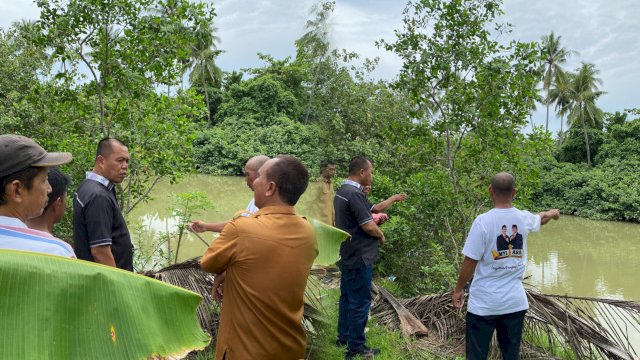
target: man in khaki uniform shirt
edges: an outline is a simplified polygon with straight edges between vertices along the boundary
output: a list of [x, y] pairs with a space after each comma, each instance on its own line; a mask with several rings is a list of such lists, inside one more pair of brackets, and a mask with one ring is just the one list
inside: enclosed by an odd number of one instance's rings
[[216, 347], [216, 359], [301, 359], [305, 356], [306, 336], [301, 322], [304, 308], [304, 293], [310, 268], [317, 254], [316, 239], [311, 224], [305, 219], [296, 215], [294, 206], [308, 185], [309, 173], [295, 157], [281, 156], [270, 160], [261, 167], [257, 178], [253, 184], [256, 205], [260, 210], [249, 218], [239, 217], [229, 223], [205, 253], [201, 261], [201, 267], [206, 271], [216, 273], [226, 272], [221, 318]]
[[317, 200], [315, 205], [316, 211], [315, 218], [334, 227], [335, 217], [333, 205], [334, 191], [333, 192], [332, 179], [336, 170], [336, 165], [331, 161], [324, 161], [321, 165], [321, 175], [319, 183]]

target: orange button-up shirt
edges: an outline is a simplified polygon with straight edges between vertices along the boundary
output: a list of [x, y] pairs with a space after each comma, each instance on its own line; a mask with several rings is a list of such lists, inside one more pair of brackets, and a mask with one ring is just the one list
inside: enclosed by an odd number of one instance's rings
[[208, 249], [201, 260], [201, 267], [208, 272], [219, 273], [226, 271], [220, 326], [217, 334], [216, 359], [221, 359], [226, 355], [226, 359], [300, 359], [304, 357], [306, 345], [306, 336], [301, 322], [304, 309], [304, 293], [310, 269], [317, 254], [316, 238], [311, 223], [296, 214], [293, 206], [271, 206], [261, 209], [251, 217], [240, 217], [230, 222]]

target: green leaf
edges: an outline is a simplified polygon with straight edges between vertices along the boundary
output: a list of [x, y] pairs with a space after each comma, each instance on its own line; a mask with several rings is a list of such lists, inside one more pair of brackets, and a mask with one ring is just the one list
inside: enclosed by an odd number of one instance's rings
[[341, 230], [316, 219], [308, 218], [313, 226], [316, 235], [319, 253], [314, 262], [315, 265], [324, 265], [324, 266], [333, 264], [337, 262], [339, 258], [339, 254], [340, 244], [349, 237], [349, 234]]
[[5, 359], [145, 359], [159, 357], [183, 357], [192, 350], [204, 349], [210, 341], [209, 336], [203, 332], [196, 317], [196, 307], [202, 298], [195, 293], [133, 273], [89, 262], [43, 254], [6, 250], [0, 250], [0, 287], [2, 291], [0, 298], [0, 358]]

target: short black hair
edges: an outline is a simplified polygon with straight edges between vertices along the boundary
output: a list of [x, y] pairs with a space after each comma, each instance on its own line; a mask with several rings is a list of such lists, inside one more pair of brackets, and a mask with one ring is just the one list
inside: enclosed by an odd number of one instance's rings
[[502, 229], [506, 229], [508, 227], [506, 225], [502, 225]]
[[518, 229], [518, 227], [515, 223], [514, 225], [513, 223], [512, 228]]
[[513, 175], [506, 172], [502, 172], [493, 176], [491, 182], [491, 186], [495, 194], [501, 196], [510, 196], [513, 192], [515, 188], [515, 178]]
[[335, 163], [333, 161], [329, 160], [323, 160], [321, 163], [320, 168], [321, 172], [325, 170], [329, 165], [335, 165]]
[[48, 175], [48, 180], [50, 185], [52, 189], [48, 196], [48, 203], [44, 210], [47, 210], [54, 201], [58, 198], [64, 196], [71, 181], [69, 177], [63, 173], [57, 168], [50, 168]]
[[363, 156], [356, 156], [351, 159], [349, 163], [348, 171], [349, 175], [355, 175], [361, 170], [368, 170], [371, 165], [371, 161], [367, 158]]
[[34, 167], [32, 166], [25, 169], [6, 176], [0, 179], [0, 183], [2, 187], [0, 194], [0, 206], [6, 205], [6, 199], [4, 198], [6, 185], [16, 180], [20, 181], [28, 191], [32, 189], [34, 179], [41, 171], [45, 171], [46, 167]]
[[281, 199], [288, 204], [293, 206], [297, 203], [300, 197], [306, 190], [309, 180], [309, 173], [307, 169], [299, 160], [292, 156], [286, 155], [281, 155], [276, 157], [277, 161], [270, 167], [266, 177], [268, 181], [274, 181], [278, 188]]
[[108, 137], [100, 140], [98, 144], [96, 153], [96, 157], [101, 156], [105, 157], [113, 152], [113, 145], [114, 143], [127, 147], [127, 145], [121, 141], [115, 138], [108, 138]]

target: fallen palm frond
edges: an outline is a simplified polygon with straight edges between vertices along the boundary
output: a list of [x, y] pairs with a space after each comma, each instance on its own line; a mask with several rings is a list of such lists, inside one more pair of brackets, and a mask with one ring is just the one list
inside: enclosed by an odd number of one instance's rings
[[[200, 258], [198, 257], [176, 264], [172, 265], [157, 271], [147, 271], [142, 274], [192, 291], [201, 295], [203, 299], [197, 309], [198, 316], [202, 328], [210, 334], [215, 345], [216, 333], [219, 321], [220, 307], [211, 296], [211, 289], [215, 276], [200, 269]], [[323, 309], [320, 300], [322, 285], [320, 281], [313, 276], [309, 276], [308, 283], [305, 292], [305, 302], [303, 324], [309, 337], [312, 338], [316, 330], [322, 325], [323, 319]]]
[[203, 298], [197, 309], [197, 314], [202, 328], [212, 336], [212, 342], [215, 343], [216, 331], [218, 327], [219, 313], [217, 305], [211, 296], [211, 289], [216, 275], [203, 271], [200, 267], [199, 262], [199, 258], [193, 258], [177, 264], [171, 265], [157, 271], [147, 271], [142, 274], [164, 282], [187, 289], [198, 294]]
[[563, 346], [571, 350], [578, 358], [585, 359], [603, 358], [632, 360], [637, 359], [638, 353], [630, 339], [631, 333], [640, 334], [640, 304], [632, 301], [626, 301], [580, 297], [545, 295], [529, 289], [527, 295], [529, 299], [530, 307], [527, 318], [528, 321], [526, 331], [535, 338], [545, 338], [552, 347], [557, 349]]
[[[522, 349], [522, 357], [528, 359], [548, 359], [572, 356], [581, 359], [618, 359], [631, 360], [638, 359], [638, 350], [634, 346], [631, 336], [640, 336], [640, 304], [630, 301], [577, 297], [546, 295], [527, 289], [530, 307], [526, 317]], [[437, 295], [421, 296], [397, 301], [423, 323], [430, 332], [429, 336], [418, 340], [417, 345], [441, 356], [459, 355], [464, 352], [464, 315], [467, 309], [455, 310], [451, 307], [451, 292]], [[397, 312], [388, 297], [376, 296], [372, 312], [377, 319], [394, 329], [402, 330], [402, 325]], [[498, 354], [494, 344], [493, 354]]]
[[[435, 295], [429, 295], [400, 300], [395, 300], [424, 325], [427, 330], [428, 335], [417, 339], [415, 343], [421, 349], [443, 357], [464, 353], [464, 317], [460, 311], [454, 311], [450, 305], [451, 301], [450, 293]], [[392, 295], [386, 296], [374, 296], [372, 312], [376, 319], [390, 327], [391, 329], [409, 333], [411, 329], [404, 329], [396, 311], [389, 300], [389, 296], [394, 299]]]
[[385, 289], [378, 287], [374, 284], [372, 284], [372, 291], [375, 293], [379, 293], [391, 306], [395, 315], [399, 321], [399, 329], [405, 337], [420, 336], [424, 336], [428, 335], [428, 331], [421, 321], [417, 318], [409, 311], [394, 297]]

